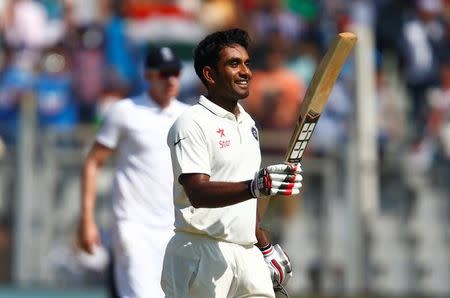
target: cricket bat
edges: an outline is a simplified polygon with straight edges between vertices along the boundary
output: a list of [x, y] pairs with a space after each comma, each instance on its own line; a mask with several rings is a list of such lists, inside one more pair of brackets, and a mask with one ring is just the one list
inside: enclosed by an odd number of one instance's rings
[[321, 114], [325, 107], [332, 89], [339, 74], [357, 39], [355, 34], [348, 32], [338, 34], [324, 56], [315, 72], [306, 92], [300, 110], [300, 114], [295, 128], [290, 140], [285, 158], [285, 162], [292, 163], [299, 163], [301, 159]]

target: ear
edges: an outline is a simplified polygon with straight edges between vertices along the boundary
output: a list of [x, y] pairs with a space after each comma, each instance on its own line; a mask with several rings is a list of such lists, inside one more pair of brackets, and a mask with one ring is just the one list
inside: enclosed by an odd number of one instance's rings
[[209, 66], [205, 66], [203, 69], [203, 75], [206, 81], [210, 84], [214, 84], [215, 82], [215, 73], [213, 68]]

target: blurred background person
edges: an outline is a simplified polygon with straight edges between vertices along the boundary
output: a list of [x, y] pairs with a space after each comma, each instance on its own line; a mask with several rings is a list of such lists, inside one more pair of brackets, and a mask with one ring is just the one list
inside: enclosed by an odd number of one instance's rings
[[254, 71], [252, 81], [250, 87], [250, 95], [243, 104], [248, 112], [253, 116], [255, 120], [262, 128], [283, 129], [292, 129], [296, 123], [301, 102], [305, 91], [305, 87], [301, 78], [297, 76], [286, 67], [286, 50], [282, 38], [278, 32], [272, 32], [273, 40], [260, 49], [262, 58], [262, 67]]
[[62, 132], [66, 132], [73, 131], [78, 123], [78, 108], [73, 96], [72, 89], [72, 66], [66, 49], [62, 44], [58, 44], [48, 49], [43, 52], [42, 58], [39, 64], [40, 70], [36, 77], [35, 88], [39, 123], [43, 128], [53, 130], [58, 130]]
[[425, 119], [428, 112], [428, 108], [426, 102], [426, 93], [428, 89], [438, 83], [439, 71], [439, 44], [441, 44], [445, 31], [441, 16], [442, 6], [441, 1], [415, 0], [415, 9], [411, 8], [407, 10], [403, 15], [402, 30], [398, 41], [401, 57], [402, 69], [405, 77], [407, 89], [410, 97], [410, 123], [413, 124], [412, 131], [416, 137], [421, 137], [426, 120]]
[[145, 62], [145, 77], [149, 84], [149, 90], [138, 97], [118, 101], [109, 108], [94, 143], [84, 163], [82, 179], [82, 208], [79, 226], [79, 241], [81, 249], [91, 254], [95, 253], [96, 247], [101, 245], [99, 232], [95, 220], [96, 181], [100, 167], [115, 151], [118, 155], [117, 168], [113, 190], [113, 207], [114, 215], [112, 247], [115, 276], [115, 280], [120, 297], [164, 297], [160, 285], [160, 277], [165, 246], [173, 233], [174, 215], [172, 197], [172, 185], [173, 177], [169, 150], [166, 140], [168, 130], [177, 117], [187, 106], [175, 99], [179, 90], [180, 60], [169, 47], [157, 47], [150, 49]]

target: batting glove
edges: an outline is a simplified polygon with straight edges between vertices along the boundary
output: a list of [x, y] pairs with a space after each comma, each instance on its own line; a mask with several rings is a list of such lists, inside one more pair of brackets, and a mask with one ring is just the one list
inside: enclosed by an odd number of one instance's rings
[[274, 289], [284, 289], [292, 275], [292, 269], [290, 261], [288, 257], [278, 244], [275, 245], [269, 244], [268, 245], [260, 249], [269, 268], [271, 275], [273, 285]]
[[258, 198], [278, 194], [287, 196], [299, 194], [302, 186], [301, 180], [303, 179], [301, 174], [302, 170], [300, 164], [279, 164], [275, 165], [271, 165], [261, 169], [255, 173], [255, 178], [249, 182], [249, 191], [253, 198]]

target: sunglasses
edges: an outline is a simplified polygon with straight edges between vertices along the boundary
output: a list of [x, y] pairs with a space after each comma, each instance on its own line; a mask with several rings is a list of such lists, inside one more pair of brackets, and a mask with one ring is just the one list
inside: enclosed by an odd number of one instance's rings
[[168, 79], [171, 77], [179, 77], [180, 73], [180, 70], [178, 69], [174, 69], [176, 70], [160, 70], [157, 72], [158, 78], [163, 80]]

